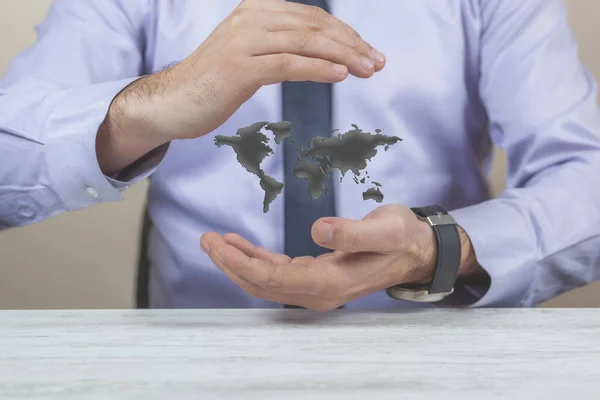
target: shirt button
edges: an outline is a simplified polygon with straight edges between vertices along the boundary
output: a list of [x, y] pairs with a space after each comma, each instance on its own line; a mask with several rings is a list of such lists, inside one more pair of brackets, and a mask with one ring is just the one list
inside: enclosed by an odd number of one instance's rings
[[98, 192], [92, 187], [88, 187], [90, 186], [86, 187], [86, 191], [89, 196], [93, 198], [97, 199], [99, 196]]
[[33, 208], [27, 205], [22, 205], [18, 207], [18, 213], [20, 217], [27, 219], [29, 219], [35, 216], [35, 212]]

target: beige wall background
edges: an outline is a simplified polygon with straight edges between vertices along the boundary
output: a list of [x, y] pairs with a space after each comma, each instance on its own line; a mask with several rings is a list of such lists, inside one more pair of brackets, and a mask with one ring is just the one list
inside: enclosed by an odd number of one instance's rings
[[[134, 306], [134, 289], [140, 220], [148, 186], [145, 182], [134, 186], [125, 194], [126, 200], [119, 203], [106, 204], [73, 213], [68, 213], [34, 225], [0, 233], [0, 309], [113, 308], [129, 308]], [[0, 5], [0, 77], [4, 73], [11, 59], [35, 40], [34, 25], [42, 20], [52, 0], [1, 0]], [[571, 23], [580, 42], [581, 56], [588, 67], [600, 80], [600, 26], [597, 22], [600, 17], [600, 2], [587, 0], [567, 0]], [[573, 291], [551, 301], [544, 306], [567, 306], [571, 307], [600, 306], [600, 283]], [[493, 172], [490, 177], [492, 186], [496, 192], [502, 191], [505, 161], [502, 153], [498, 151]]]

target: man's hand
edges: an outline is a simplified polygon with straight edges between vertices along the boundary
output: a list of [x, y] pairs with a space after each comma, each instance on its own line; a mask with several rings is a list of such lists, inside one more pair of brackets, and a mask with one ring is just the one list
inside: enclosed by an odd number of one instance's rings
[[187, 59], [172, 67], [136, 81], [120, 93], [114, 100], [97, 137], [97, 151], [100, 167], [106, 175], [110, 175], [131, 163], [150, 151], [172, 140], [195, 138], [211, 132], [222, 124], [262, 86], [289, 81], [309, 81], [333, 83], [342, 81], [350, 74], [366, 79], [384, 67], [385, 57], [360, 37], [356, 31], [320, 8], [275, 0], [244, 0]]
[[[419, 220], [409, 208], [397, 205], [388, 205], [376, 209], [360, 221], [334, 217], [322, 218], [313, 224], [312, 233], [313, 240], [321, 246], [335, 251], [318, 257], [298, 257], [293, 259], [253, 245], [237, 234], [227, 234], [223, 236], [211, 232], [202, 236], [201, 247], [224, 273], [250, 295], [283, 304], [297, 305], [315, 311], [331, 311], [350, 301], [401, 283], [427, 283], [431, 279], [436, 258], [436, 245], [434, 233], [429, 225]], [[464, 231], [460, 230], [463, 245], [460, 275], [466, 276], [479, 272], [470, 241]]]

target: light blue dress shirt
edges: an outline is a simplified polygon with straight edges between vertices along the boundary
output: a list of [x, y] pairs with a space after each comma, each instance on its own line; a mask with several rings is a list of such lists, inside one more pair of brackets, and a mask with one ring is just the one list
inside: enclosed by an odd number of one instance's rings
[[[371, 178], [383, 184], [384, 203], [418, 206], [437, 204], [449, 209], [471, 238], [478, 260], [491, 276], [491, 285], [474, 306], [530, 306], [569, 289], [597, 279], [600, 271], [600, 115], [596, 102], [597, 85], [578, 58], [577, 45], [568, 24], [563, 0], [332, 0], [332, 13], [350, 25], [387, 56], [386, 68], [367, 81], [352, 77], [334, 86], [334, 126], [344, 132], [354, 123], [364, 129], [402, 137], [403, 141], [378, 154], [367, 167]], [[100, 172], [95, 155], [95, 135], [113, 97], [132, 80], [187, 57], [236, 6], [239, 0], [56, 0], [38, 31], [38, 41], [15, 59], [0, 86], [0, 226], [4, 228], [29, 224], [64, 212], [122, 199], [121, 191], [132, 183], [108, 179]], [[152, 306], [159, 307], [281, 307], [249, 296], [222, 274], [199, 248], [199, 238], [204, 231], [238, 232], [253, 242], [277, 252], [283, 252], [283, 195], [278, 196], [267, 215], [262, 212], [263, 193], [256, 176], [246, 173], [229, 149], [217, 149], [213, 142], [214, 135], [234, 135], [237, 129], [258, 121], [277, 121], [281, 119], [280, 86], [264, 87], [215, 132], [195, 140], [173, 142], [165, 157], [136, 179], [152, 175], [148, 207], [155, 226], [150, 241]], [[360, 218], [381, 204], [362, 200], [363, 187], [349, 179], [335, 180], [336, 210], [341, 217]], [[494, 143], [506, 150], [509, 159], [507, 189], [497, 198], [491, 200], [486, 180]], [[349, 308], [410, 306], [377, 293], [347, 304]], [[279, 181], [283, 180], [282, 149], [277, 146], [275, 154], [263, 162], [265, 172]]]

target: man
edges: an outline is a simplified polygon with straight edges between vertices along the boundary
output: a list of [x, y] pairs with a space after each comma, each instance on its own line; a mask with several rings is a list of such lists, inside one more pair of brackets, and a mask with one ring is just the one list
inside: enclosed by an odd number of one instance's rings
[[[94, 1], [56, 0], [39, 31], [38, 43], [17, 57], [0, 86], [0, 222], [6, 227], [21, 225], [107, 201], [116, 201], [130, 184], [152, 175], [148, 206], [153, 226], [149, 239], [151, 306], [156, 307], [280, 307], [285, 303], [324, 312], [343, 305], [349, 308], [422, 306], [443, 299], [448, 304], [470, 304], [474, 306], [529, 306], [597, 278], [600, 270], [600, 116], [596, 104], [596, 84], [578, 60], [576, 44], [566, 21], [565, 3], [559, 0], [341, 1], [282, 2], [277, 0], [186, 1], [182, 0]], [[300, 145], [311, 135], [326, 136], [332, 129], [348, 130], [351, 124], [401, 137], [403, 141], [377, 154], [368, 167], [369, 174], [383, 184], [386, 204], [378, 208], [373, 201], [363, 201], [359, 185], [330, 176], [331, 193], [311, 204], [304, 180], [292, 179], [292, 143], [288, 140], [260, 165], [267, 174], [285, 184], [284, 193], [262, 214], [263, 192], [256, 177], [239, 166], [233, 151], [215, 147], [214, 135], [229, 135], [256, 122], [290, 120]], [[506, 150], [509, 162], [506, 192], [491, 200], [485, 181], [494, 143]], [[434, 204], [442, 208], [410, 210]]]

